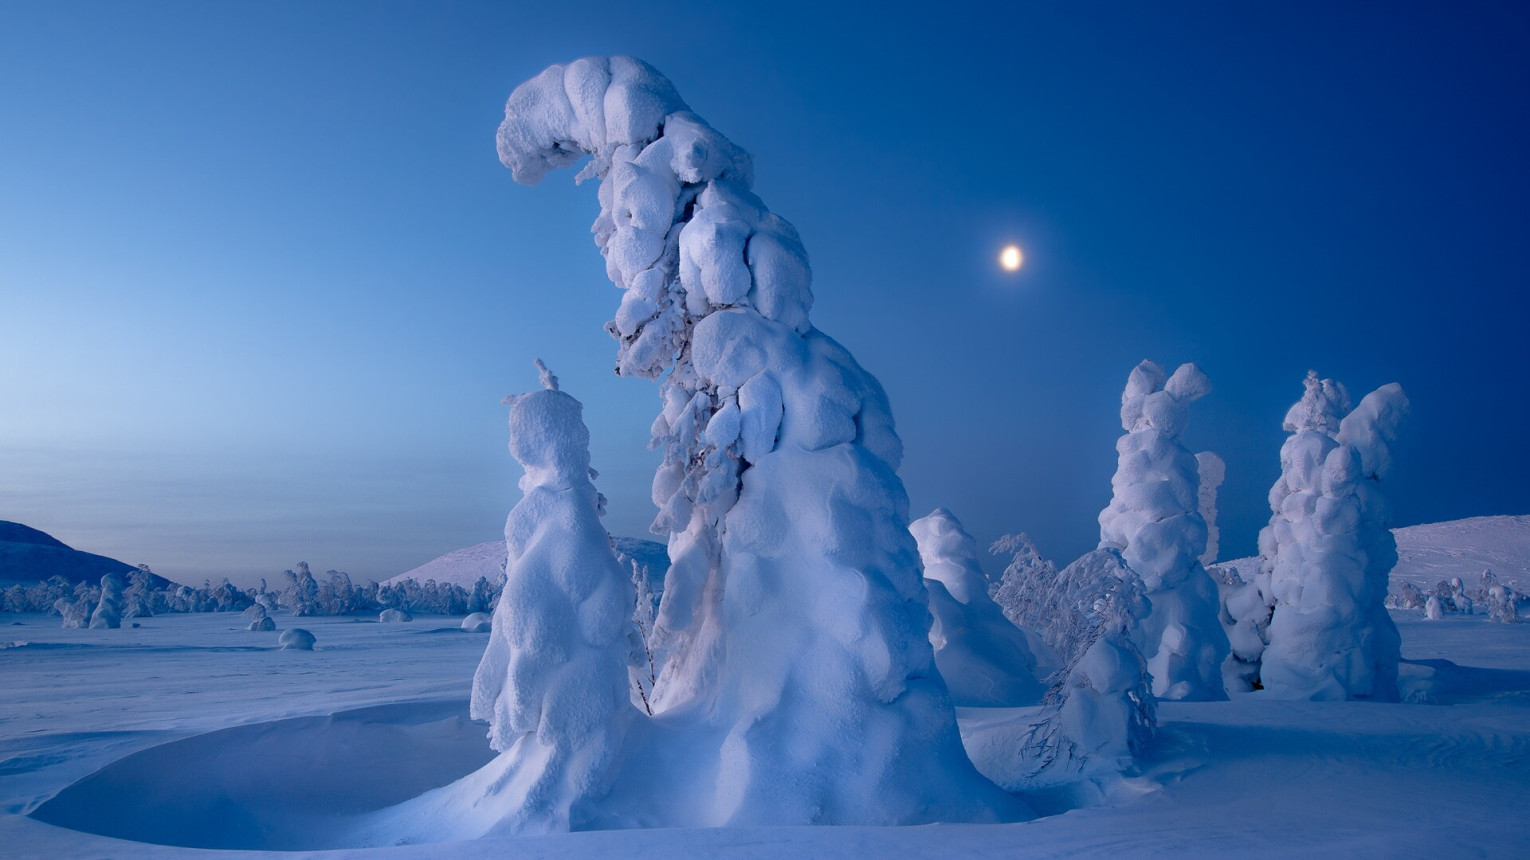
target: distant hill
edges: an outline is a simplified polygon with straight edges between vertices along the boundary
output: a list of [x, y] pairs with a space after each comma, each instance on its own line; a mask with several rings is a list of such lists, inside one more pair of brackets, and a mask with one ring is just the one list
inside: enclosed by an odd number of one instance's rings
[[[507, 554], [504, 540], [483, 543], [450, 552], [411, 570], [383, 582], [387, 584], [410, 578], [422, 583], [428, 580], [471, 588], [480, 576], [495, 583], [503, 572]], [[647, 568], [656, 593], [661, 590], [663, 577], [669, 565], [667, 550], [663, 544], [644, 539], [616, 537], [614, 541], [616, 551], [625, 565], [628, 560], [635, 560]]]
[[[31, 585], [54, 576], [62, 576], [71, 582], [99, 582], [101, 577], [115, 572], [125, 577], [137, 568], [117, 560], [74, 549], [44, 532], [16, 522], [0, 521], [0, 587], [18, 584]], [[173, 587], [177, 584], [156, 575], [155, 588]]]
[[[1469, 586], [1475, 586], [1478, 576], [1488, 568], [1503, 582], [1522, 592], [1530, 591], [1530, 516], [1485, 516], [1451, 521], [1423, 524], [1393, 529], [1400, 559], [1391, 573], [1392, 586], [1406, 581], [1426, 590], [1441, 580], [1459, 576]], [[1251, 557], [1220, 562], [1220, 566], [1237, 568], [1246, 579], [1257, 568], [1258, 558]]]

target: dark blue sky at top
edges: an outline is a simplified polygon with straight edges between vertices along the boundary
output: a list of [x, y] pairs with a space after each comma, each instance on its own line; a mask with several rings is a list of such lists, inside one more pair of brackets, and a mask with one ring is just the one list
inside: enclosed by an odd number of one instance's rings
[[[379, 578], [498, 534], [519, 473], [505, 451], [501, 395], [536, 385], [530, 359], [541, 356], [585, 404], [613, 533], [643, 535], [654, 455], [643, 448], [658, 401], [651, 383], [613, 377], [614, 345], [600, 328], [618, 302], [588, 235], [595, 193], [563, 171], [533, 189], [515, 185], [494, 157], [493, 133], [509, 90], [550, 63], [612, 52], [641, 56], [666, 73], [696, 112], [755, 156], [758, 193], [801, 231], [815, 265], [815, 324], [847, 345], [887, 388], [907, 451], [902, 471], [916, 516], [944, 504], [983, 542], [1022, 529], [1061, 562], [1091, 547], [1110, 488], [1120, 388], [1136, 361], [1198, 362], [1216, 390], [1193, 408], [1188, 443], [1224, 456], [1223, 557], [1251, 554], [1278, 464], [1282, 417], [1308, 367], [1344, 381], [1355, 395], [1397, 380], [1414, 400], [1392, 487], [1398, 524], [1530, 510], [1526, 446], [1524, 249], [1530, 221], [1530, 13], [1516, 4], [1005, 4], [598, 4], [10, 3], [0, 13], [0, 516], [186, 580], [275, 574], [299, 560]], [[994, 258], [1012, 240], [1028, 253], [1019, 277], [1001, 274]]]

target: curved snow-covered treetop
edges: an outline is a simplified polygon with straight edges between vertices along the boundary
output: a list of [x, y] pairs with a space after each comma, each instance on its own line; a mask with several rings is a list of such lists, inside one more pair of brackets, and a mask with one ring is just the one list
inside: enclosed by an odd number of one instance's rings
[[520, 182], [534, 183], [549, 171], [591, 157], [580, 178], [599, 177], [600, 213], [592, 227], [611, 279], [624, 295], [608, 331], [620, 342], [617, 372], [658, 381], [664, 404], [651, 432], [664, 457], [654, 479], [655, 532], [667, 535], [671, 564], [649, 642], [659, 667], [651, 698], [655, 718], [698, 717], [695, 736], [716, 742], [708, 805], [690, 823], [909, 823], [1023, 817], [1028, 811], [977, 774], [962, 749], [948, 691], [934, 663], [927, 598], [898, 466], [902, 450], [882, 387], [845, 349], [810, 324], [811, 278], [807, 255], [795, 230], [753, 195], [750, 157], [690, 111], [664, 76], [637, 59], [612, 56], [550, 67], [512, 93], [497, 139], [500, 158]]

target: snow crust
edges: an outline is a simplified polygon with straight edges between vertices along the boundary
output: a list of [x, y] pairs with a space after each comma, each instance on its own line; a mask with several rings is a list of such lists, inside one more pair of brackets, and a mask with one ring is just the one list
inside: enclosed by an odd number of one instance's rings
[[1215, 585], [1199, 560], [1206, 550], [1207, 527], [1199, 511], [1200, 482], [1197, 460], [1178, 439], [1188, 420], [1188, 404], [1210, 392], [1210, 380], [1193, 364], [1183, 364], [1169, 377], [1158, 364], [1146, 360], [1132, 370], [1122, 397], [1121, 422], [1127, 433], [1117, 442], [1118, 466], [1112, 481], [1113, 495], [1110, 505], [1099, 515], [1102, 548], [1118, 549], [1126, 565], [1142, 579], [1152, 611], [1138, 622], [1133, 634], [1153, 676], [1153, 692], [1159, 699], [1214, 700], [1226, 698], [1221, 666], [1230, 649], [1218, 618], [1218, 600]]
[[1271, 520], [1259, 537], [1269, 604], [1273, 605], [1259, 677], [1268, 695], [1283, 698], [1326, 699], [1367, 698], [1387, 701], [1396, 700], [1400, 638], [1385, 605], [1390, 571], [1398, 559], [1390, 526], [1390, 512], [1381, 486], [1392, 465], [1390, 446], [1409, 405], [1401, 387], [1392, 383], [1369, 393], [1352, 412], [1344, 386], [1309, 371], [1303, 396], [1286, 415], [1285, 428], [1291, 435], [1281, 449], [1282, 475], [1270, 492]]
[[987, 593], [988, 582], [978, 562], [976, 541], [947, 509], [937, 507], [932, 513], [911, 523], [910, 529], [919, 547], [933, 619], [930, 634], [936, 665], [949, 688], [953, 702], [959, 706], [1019, 706], [1039, 703], [1045, 691], [1036, 676], [1037, 662], [1022, 631], [1008, 621]]
[[590, 155], [580, 178], [598, 177], [601, 211], [591, 229], [622, 300], [608, 331], [619, 341], [617, 372], [659, 381], [664, 404], [652, 433], [664, 460], [654, 478], [655, 532], [667, 536], [671, 561], [651, 639], [662, 666], [650, 699], [656, 718], [693, 719], [695, 735], [716, 737], [715, 757], [696, 766], [715, 777], [699, 820], [706, 824], [907, 823], [1014, 818], [1029, 813], [973, 770], [960, 744], [953, 708], [927, 636], [930, 618], [903, 486], [895, 473], [902, 452], [883, 389], [838, 343], [811, 326], [811, 272], [799, 234], [752, 193], [749, 156], [690, 111], [666, 78], [640, 60], [612, 56], [551, 67], [512, 93], [497, 139], [501, 161], [526, 184]]

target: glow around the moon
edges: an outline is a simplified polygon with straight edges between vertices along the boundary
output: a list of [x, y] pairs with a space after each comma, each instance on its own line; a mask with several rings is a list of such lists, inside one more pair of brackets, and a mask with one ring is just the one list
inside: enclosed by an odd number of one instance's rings
[[999, 259], [1000, 264], [1003, 269], [1010, 272], [1018, 271], [1021, 267], [1023, 262], [1023, 256], [1021, 251], [1017, 245], [1009, 245], [1002, 250]]

